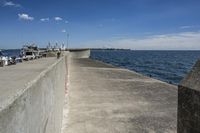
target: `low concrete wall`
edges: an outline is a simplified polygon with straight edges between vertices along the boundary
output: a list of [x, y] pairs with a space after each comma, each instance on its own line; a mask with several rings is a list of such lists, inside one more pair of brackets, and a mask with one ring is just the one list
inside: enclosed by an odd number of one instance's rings
[[73, 58], [89, 58], [90, 56], [90, 49], [73, 49], [75, 50], [72, 49], [68, 51], [70, 51], [70, 57]]
[[49, 67], [44, 71], [26, 88], [24, 93], [17, 98], [14, 102], [5, 109], [1, 110], [0, 115], [0, 133], [60, 133], [61, 129], [62, 121], [62, 114], [64, 101], [65, 81], [65, 59], [61, 57], [61, 59]]

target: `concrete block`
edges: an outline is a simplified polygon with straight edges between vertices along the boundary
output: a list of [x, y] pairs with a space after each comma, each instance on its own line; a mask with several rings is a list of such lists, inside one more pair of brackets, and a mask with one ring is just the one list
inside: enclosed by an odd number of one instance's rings
[[200, 59], [195, 65], [191, 71], [181, 82], [178, 88], [178, 129], [178, 133], [199, 133], [200, 131]]

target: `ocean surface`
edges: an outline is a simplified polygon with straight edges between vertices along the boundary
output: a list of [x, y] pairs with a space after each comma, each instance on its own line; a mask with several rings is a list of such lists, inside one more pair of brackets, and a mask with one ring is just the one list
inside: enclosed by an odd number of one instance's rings
[[[94, 59], [107, 63], [111, 64], [118, 67], [124, 68], [135, 71], [147, 76], [150, 76], [157, 79], [173, 84], [177, 85], [190, 70], [197, 60], [200, 59], [200, 51], [143, 51], [121, 50], [92, 50], [91, 53], [91, 58]], [[20, 50], [4, 50], [3, 53], [8, 56], [16, 56], [18, 57], [20, 53]]]
[[166, 82], [177, 85], [190, 70], [197, 60], [200, 59], [200, 51], [142, 51], [122, 50], [93, 50], [91, 53], [91, 58], [94, 59], [108, 63], [119, 67], [124, 68], [138, 72], [144, 75], [152, 77], [163, 81]]
[[13, 56], [19, 57], [20, 53], [20, 50], [19, 49], [16, 49], [12, 50], [2, 50], [1, 52], [6, 56], [12, 57]]

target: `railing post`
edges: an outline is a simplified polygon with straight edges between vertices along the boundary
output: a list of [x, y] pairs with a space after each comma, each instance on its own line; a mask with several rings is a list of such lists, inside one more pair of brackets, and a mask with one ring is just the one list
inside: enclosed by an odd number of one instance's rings
[[178, 88], [178, 125], [177, 132], [180, 133], [200, 133], [200, 59], [195, 65], [191, 71], [181, 82]]

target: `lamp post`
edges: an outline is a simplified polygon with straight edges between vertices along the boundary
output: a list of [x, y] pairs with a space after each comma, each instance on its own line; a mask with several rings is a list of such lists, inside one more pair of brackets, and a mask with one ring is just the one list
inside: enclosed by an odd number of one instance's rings
[[69, 33], [67, 33], [67, 50], [69, 50]]

